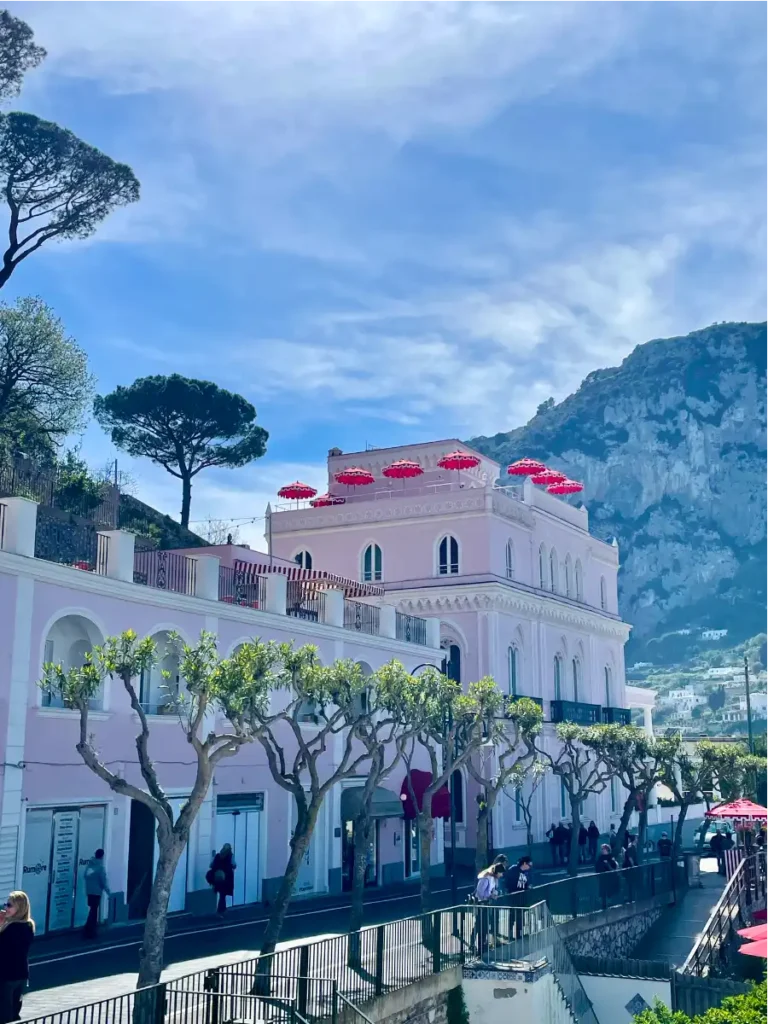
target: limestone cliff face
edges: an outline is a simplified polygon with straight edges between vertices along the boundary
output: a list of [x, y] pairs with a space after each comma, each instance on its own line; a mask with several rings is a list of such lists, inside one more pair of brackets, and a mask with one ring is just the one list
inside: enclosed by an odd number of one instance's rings
[[585, 483], [585, 493], [576, 497], [588, 506], [592, 531], [605, 540], [615, 536], [621, 548], [620, 603], [622, 614], [635, 627], [627, 657], [659, 661], [685, 654], [686, 645], [706, 629], [728, 629], [728, 641], [735, 642], [765, 630], [766, 588], [766, 324], [723, 323], [677, 338], [654, 340], [635, 349], [619, 367], [590, 373], [576, 393], [558, 405], [544, 406], [528, 424], [511, 432], [473, 439], [470, 444], [505, 464], [525, 455], [540, 458]]

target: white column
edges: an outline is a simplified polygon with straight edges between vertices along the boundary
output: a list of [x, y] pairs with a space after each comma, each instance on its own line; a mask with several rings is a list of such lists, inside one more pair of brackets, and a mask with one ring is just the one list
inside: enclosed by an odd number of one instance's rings
[[5, 506], [3, 540], [2, 546], [3, 550], [16, 554], [34, 558], [37, 509], [38, 502], [22, 497], [3, 497], [0, 503]]
[[108, 578], [129, 582], [133, 582], [135, 539], [135, 534], [115, 529], [109, 531], [99, 531], [99, 536], [105, 536], [108, 540], [106, 574]]
[[324, 592], [324, 607], [322, 620], [325, 624], [342, 628], [344, 623], [344, 594], [342, 590], [330, 589]]
[[390, 605], [380, 605], [379, 622], [379, 636], [390, 639], [396, 639], [396, 609]]
[[652, 739], [654, 735], [653, 730], [652, 707], [648, 706], [643, 707], [644, 725], [644, 730], [647, 736]]
[[196, 563], [195, 582], [195, 596], [201, 598], [217, 602], [219, 595], [219, 572], [220, 560], [218, 556], [193, 556]]
[[287, 577], [281, 573], [270, 573], [266, 575], [266, 611], [280, 615], [286, 615], [287, 587]]
[[436, 618], [426, 618], [426, 643], [428, 647], [440, 650], [440, 619]]

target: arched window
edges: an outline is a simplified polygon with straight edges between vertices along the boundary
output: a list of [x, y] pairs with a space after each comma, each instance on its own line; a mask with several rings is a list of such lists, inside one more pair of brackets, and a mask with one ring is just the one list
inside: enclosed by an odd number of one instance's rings
[[583, 575], [580, 560], [576, 559], [574, 574], [575, 583], [576, 599], [579, 601], [583, 601]]
[[560, 655], [556, 655], [554, 659], [554, 699], [558, 701], [562, 699], [562, 659]]
[[459, 574], [459, 551], [458, 540], [449, 535], [442, 538], [439, 545], [438, 554], [438, 571], [440, 575]]
[[572, 673], [573, 695], [573, 700], [578, 703], [579, 699], [580, 666], [577, 658], [572, 658]]
[[553, 593], [557, 593], [559, 589], [558, 555], [556, 551], [553, 547], [550, 552], [550, 575], [551, 589]]
[[[61, 617], [53, 624], [45, 640], [43, 656], [43, 665], [61, 665], [65, 672], [83, 667], [87, 662], [87, 656], [95, 646], [104, 642], [98, 629], [91, 621], [80, 615], [71, 614]], [[65, 706], [61, 693], [56, 691], [53, 686], [44, 686], [41, 691], [41, 702], [43, 707], [61, 708]], [[103, 706], [103, 683], [93, 697], [88, 700], [90, 710], [101, 710]]]
[[573, 571], [571, 557], [568, 553], [565, 560], [565, 593], [568, 598], [573, 597]]
[[509, 693], [512, 697], [517, 695], [518, 652], [514, 646], [510, 646], [508, 650], [508, 675]]
[[441, 647], [445, 653], [443, 664], [443, 673], [450, 679], [461, 684], [461, 650], [458, 645], [447, 640], [441, 643]]
[[511, 539], [506, 542], [505, 560], [506, 576], [509, 579], [514, 579], [515, 567], [514, 546]]
[[612, 685], [612, 676], [610, 667], [606, 666], [604, 670], [605, 702], [605, 707], [611, 707]]
[[539, 571], [540, 589], [547, 589], [547, 578], [548, 580], [547, 572], [546, 551], [544, 543], [539, 548]]
[[312, 557], [310, 552], [305, 550], [300, 552], [295, 556], [294, 561], [302, 568], [308, 570], [312, 570]]
[[381, 549], [378, 544], [371, 544], [366, 547], [363, 556], [363, 582], [373, 582], [382, 580], [382, 554]]
[[460, 769], [456, 769], [453, 773], [452, 779], [453, 793], [453, 807], [455, 820], [456, 824], [464, 824], [464, 797], [462, 773]]
[[600, 606], [602, 610], [607, 610], [607, 589], [605, 577], [601, 575], [600, 582]]

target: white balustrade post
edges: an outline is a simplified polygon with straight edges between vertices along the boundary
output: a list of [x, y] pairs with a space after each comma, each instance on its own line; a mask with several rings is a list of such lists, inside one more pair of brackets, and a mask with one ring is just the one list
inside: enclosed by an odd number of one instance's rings
[[193, 556], [196, 563], [194, 596], [217, 602], [219, 595], [219, 577], [220, 557], [206, 555], [204, 556]]
[[0, 504], [5, 506], [5, 521], [3, 535], [3, 550], [16, 554], [28, 557], [34, 557], [37, 514], [38, 502], [22, 497], [5, 497], [0, 500]]
[[379, 612], [379, 635], [384, 638], [392, 639], [396, 639], [396, 609], [390, 605], [381, 605]]
[[135, 534], [119, 530], [110, 530], [108, 531], [98, 531], [100, 536], [107, 538], [108, 545], [106, 561], [106, 570], [105, 575], [109, 578], [129, 582], [133, 582], [135, 542]]
[[436, 618], [426, 618], [426, 645], [431, 648], [440, 649], [440, 620]]
[[342, 628], [344, 624], [344, 594], [342, 590], [330, 589], [324, 592], [324, 601], [323, 616], [322, 620], [325, 624]]
[[652, 707], [648, 706], [643, 707], [644, 725], [644, 730], [647, 736], [652, 739], [654, 735], [653, 730]]
[[286, 615], [287, 593], [287, 576], [281, 573], [270, 573], [265, 576], [266, 582], [266, 597], [265, 599], [266, 611], [280, 615]]

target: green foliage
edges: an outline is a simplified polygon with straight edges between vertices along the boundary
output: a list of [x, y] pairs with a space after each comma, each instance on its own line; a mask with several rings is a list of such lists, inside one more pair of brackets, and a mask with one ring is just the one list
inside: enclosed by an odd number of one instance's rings
[[652, 1010], [648, 1009], [635, 1016], [635, 1024], [766, 1024], [766, 982], [763, 981], [746, 994], [726, 997], [720, 1007], [712, 1008], [702, 1015], [692, 1018], [680, 1011], [674, 1013], [657, 1000]]
[[470, 1016], [464, 998], [462, 985], [458, 985], [447, 993], [446, 1006], [447, 1024], [470, 1024]]
[[725, 686], [719, 686], [709, 693], [707, 699], [708, 705], [714, 712], [724, 707], [726, 701]]
[[183, 485], [181, 524], [187, 528], [189, 521], [191, 480], [199, 471], [213, 466], [230, 467], [242, 466], [265, 454], [268, 432], [255, 424], [256, 410], [244, 397], [225, 390], [210, 382], [175, 375], [140, 378], [128, 387], [119, 387], [109, 395], [96, 397], [94, 409], [97, 420], [110, 435], [114, 444], [135, 457], [147, 457], [181, 480]]
[[57, 484], [54, 496], [57, 507], [85, 516], [100, 505], [104, 498], [106, 489], [103, 482], [93, 477], [84, 461], [80, 459], [75, 451], [69, 450], [57, 468]]
[[66, 336], [62, 324], [48, 305], [38, 298], [18, 298], [13, 305], [0, 303], [0, 438], [5, 438], [8, 449], [29, 453], [29, 442], [51, 446], [80, 426], [83, 414], [93, 390], [93, 379], [88, 371], [86, 356], [74, 340]]
[[46, 55], [46, 51], [33, 42], [33, 33], [28, 25], [5, 10], [0, 10], [0, 100], [8, 99], [18, 95], [24, 74], [39, 65]]
[[0, 269], [0, 288], [4, 285], [21, 262], [51, 239], [85, 238], [93, 234], [97, 227], [114, 209], [138, 201], [139, 183], [128, 165], [118, 163], [56, 124], [26, 113], [12, 112], [0, 116], [0, 186], [9, 209], [8, 242]]

